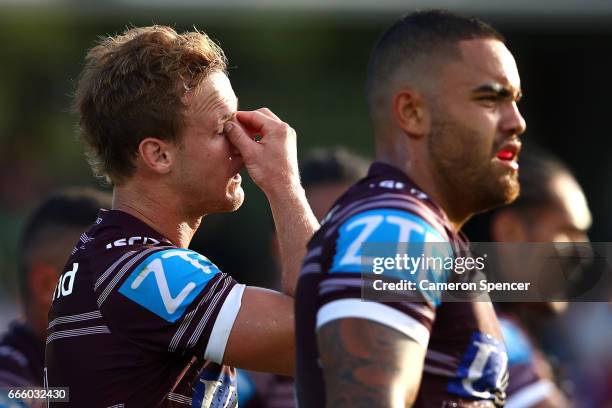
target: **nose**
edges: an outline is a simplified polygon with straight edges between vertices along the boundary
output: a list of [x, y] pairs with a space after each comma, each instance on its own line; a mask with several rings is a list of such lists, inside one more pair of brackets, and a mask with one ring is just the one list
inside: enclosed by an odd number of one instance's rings
[[519, 110], [516, 102], [512, 102], [506, 106], [502, 120], [501, 126], [504, 133], [514, 135], [519, 135], [526, 131], [526, 122]]
[[229, 149], [228, 148], [230, 156], [231, 157], [239, 157], [242, 155], [241, 154], [238, 148], [231, 142], [229, 138], [226, 137], [226, 141], [228, 145]]
[[234, 145], [230, 143], [230, 152], [232, 156], [238, 156], [240, 155], [240, 151]]
[[232, 144], [230, 142], [230, 159], [235, 158], [241, 158], [241, 154], [239, 150]]

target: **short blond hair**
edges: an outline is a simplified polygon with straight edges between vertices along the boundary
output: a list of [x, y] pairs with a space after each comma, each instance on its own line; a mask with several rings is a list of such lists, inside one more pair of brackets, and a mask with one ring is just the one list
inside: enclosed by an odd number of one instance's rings
[[81, 135], [88, 148], [88, 158], [95, 174], [116, 185], [134, 173], [134, 159], [141, 141], [148, 136], [175, 142], [179, 141], [184, 126], [186, 107], [184, 97], [187, 91], [196, 87], [213, 72], [226, 72], [227, 62], [223, 50], [204, 33], [196, 31], [179, 34], [171, 27], [154, 25], [156, 26], [129, 29], [117, 36], [103, 38], [88, 53], [85, 59], [86, 63], [79, 80], [74, 101], [74, 109], [79, 116]]

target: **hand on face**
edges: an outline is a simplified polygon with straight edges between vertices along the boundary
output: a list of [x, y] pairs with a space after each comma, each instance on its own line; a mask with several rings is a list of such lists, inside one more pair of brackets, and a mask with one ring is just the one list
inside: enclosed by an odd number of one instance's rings
[[[299, 185], [299, 174], [297, 162], [296, 133], [289, 125], [281, 120], [267, 108], [261, 108], [254, 111], [237, 111], [236, 120], [229, 122], [225, 125], [225, 132], [229, 140], [239, 151], [242, 156], [246, 168], [253, 181], [267, 194], [272, 193], [281, 189], [286, 189]], [[261, 137], [256, 139], [256, 134]]]

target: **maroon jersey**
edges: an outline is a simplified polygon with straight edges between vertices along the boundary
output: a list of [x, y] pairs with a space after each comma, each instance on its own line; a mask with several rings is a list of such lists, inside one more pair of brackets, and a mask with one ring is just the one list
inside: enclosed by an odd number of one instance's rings
[[402, 332], [427, 349], [422, 380], [415, 407], [443, 407], [484, 406], [503, 403], [504, 391], [507, 381], [507, 358], [495, 312], [490, 302], [441, 303], [426, 293], [422, 294], [426, 302], [362, 302], [361, 254], [364, 244], [374, 243], [407, 242], [407, 247], [428, 242], [446, 242], [457, 251], [467, 251], [467, 242], [463, 236], [453, 233], [445, 213], [413, 184], [403, 172], [386, 164], [374, 163], [367, 176], [352, 187], [338, 200], [309, 244], [299, 280], [296, 298], [297, 371], [296, 375], [298, 403], [301, 408], [324, 406], [325, 392], [317, 347], [316, 331], [325, 324], [336, 319], [359, 318], [374, 321]]
[[8, 332], [4, 333], [0, 341], [0, 387], [14, 387], [41, 386], [43, 377], [44, 349], [44, 341], [35, 334], [31, 328], [24, 324], [16, 322], [12, 322], [9, 328]]
[[552, 371], [541, 352], [535, 346], [527, 332], [516, 317], [508, 313], [500, 313], [499, 319], [508, 355], [508, 362], [510, 377], [507, 392], [507, 407], [522, 408], [527, 408], [535, 406], [556, 391], [556, 386], [550, 377]]
[[238, 284], [203, 256], [193, 251], [175, 247], [167, 239], [139, 220], [121, 211], [101, 211], [95, 225], [84, 234], [74, 249], [55, 291], [50, 312], [46, 344], [45, 381], [49, 387], [69, 387], [70, 404], [56, 403], [58, 407], [232, 407], [237, 405], [235, 370], [222, 364], [226, 343], [240, 306], [244, 285]]

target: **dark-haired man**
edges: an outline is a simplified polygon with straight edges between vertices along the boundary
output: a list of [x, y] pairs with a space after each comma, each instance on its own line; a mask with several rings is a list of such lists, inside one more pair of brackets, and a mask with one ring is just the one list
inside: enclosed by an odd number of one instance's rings
[[500, 34], [487, 24], [441, 11], [411, 13], [394, 24], [382, 35], [372, 53], [368, 70], [367, 96], [374, 127], [377, 160], [366, 177], [354, 185], [336, 203], [311, 241], [302, 269], [296, 302], [297, 392], [300, 407], [340, 407], [484, 407], [504, 404], [507, 357], [496, 316], [490, 302], [440, 303], [423, 292], [423, 302], [361, 302], [361, 254], [365, 243], [409, 242], [407, 248], [424, 246], [425, 242], [448, 242], [459, 254], [467, 245], [459, 229], [473, 213], [510, 202], [518, 195], [517, 156], [520, 146], [518, 137], [526, 127], [516, 105], [521, 95], [520, 80], [514, 59], [506, 47]]
[[300, 168], [301, 178], [309, 204], [318, 220], [322, 220], [338, 197], [342, 194], [354, 183], [360, 179], [367, 173], [368, 163], [363, 157], [343, 148], [319, 148], [308, 151], [301, 161]]
[[74, 188], [59, 192], [49, 197], [32, 211], [22, 231], [18, 251], [18, 279], [23, 308], [24, 321], [14, 321], [0, 341], [0, 388], [43, 386], [44, 348], [47, 325], [47, 314], [63, 267], [71, 251], [81, 235], [95, 220], [99, 209], [110, 206], [110, 195], [90, 189]]
[[[84, 235], [85, 243], [70, 258], [63, 273], [73, 281], [68, 291], [56, 291], [51, 310], [46, 352], [46, 373], [49, 387], [70, 386], [70, 402], [57, 404], [62, 407], [157, 407], [161, 406], [232, 407], [237, 405], [235, 367], [292, 375], [294, 368], [293, 294], [305, 243], [318, 225], [309, 208], [298, 177], [295, 132], [267, 108], [246, 112], [237, 110], [237, 100], [226, 73], [226, 60], [222, 50], [202, 32], [177, 33], [167, 26], [133, 28], [118, 36], [105, 39], [90, 51], [77, 89], [75, 105], [94, 169], [113, 184], [113, 210], [101, 212], [96, 224]], [[276, 225], [283, 268], [282, 293], [241, 285], [202, 255], [187, 249], [205, 214], [235, 211], [244, 200], [239, 171], [244, 167], [267, 196]]]
[[[481, 241], [547, 243], [582, 243], [588, 240], [587, 232], [591, 224], [591, 215], [582, 189], [566, 165], [550, 153], [535, 146], [530, 146], [521, 157], [521, 169], [520, 174], [521, 194], [516, 201], [485, 216], [474, 219], [474, 225], [468, 226], [474, 231], [473, 238]], [[555, 385], [552, 370], [530, 329], [564, 311], [569, 306], [567, 302], [531, 302], [527, 303], [497, 303], [497, 308], [509, 358], [509, 377], [507, 408], [553, 407], [569, 406], [562, 393]], [[518, 256], [507, 250], [499, 262], [503, 273], [505, 265], [512, 265], [511, 260]], [[547, 286], [553, 286], [552, 280], [559, 278], [546, 276], [546, 271], [542, 269], [540, 279], [550, 281]], [[485, 223], [488, 230], [479, 238], [477, 226]]]

